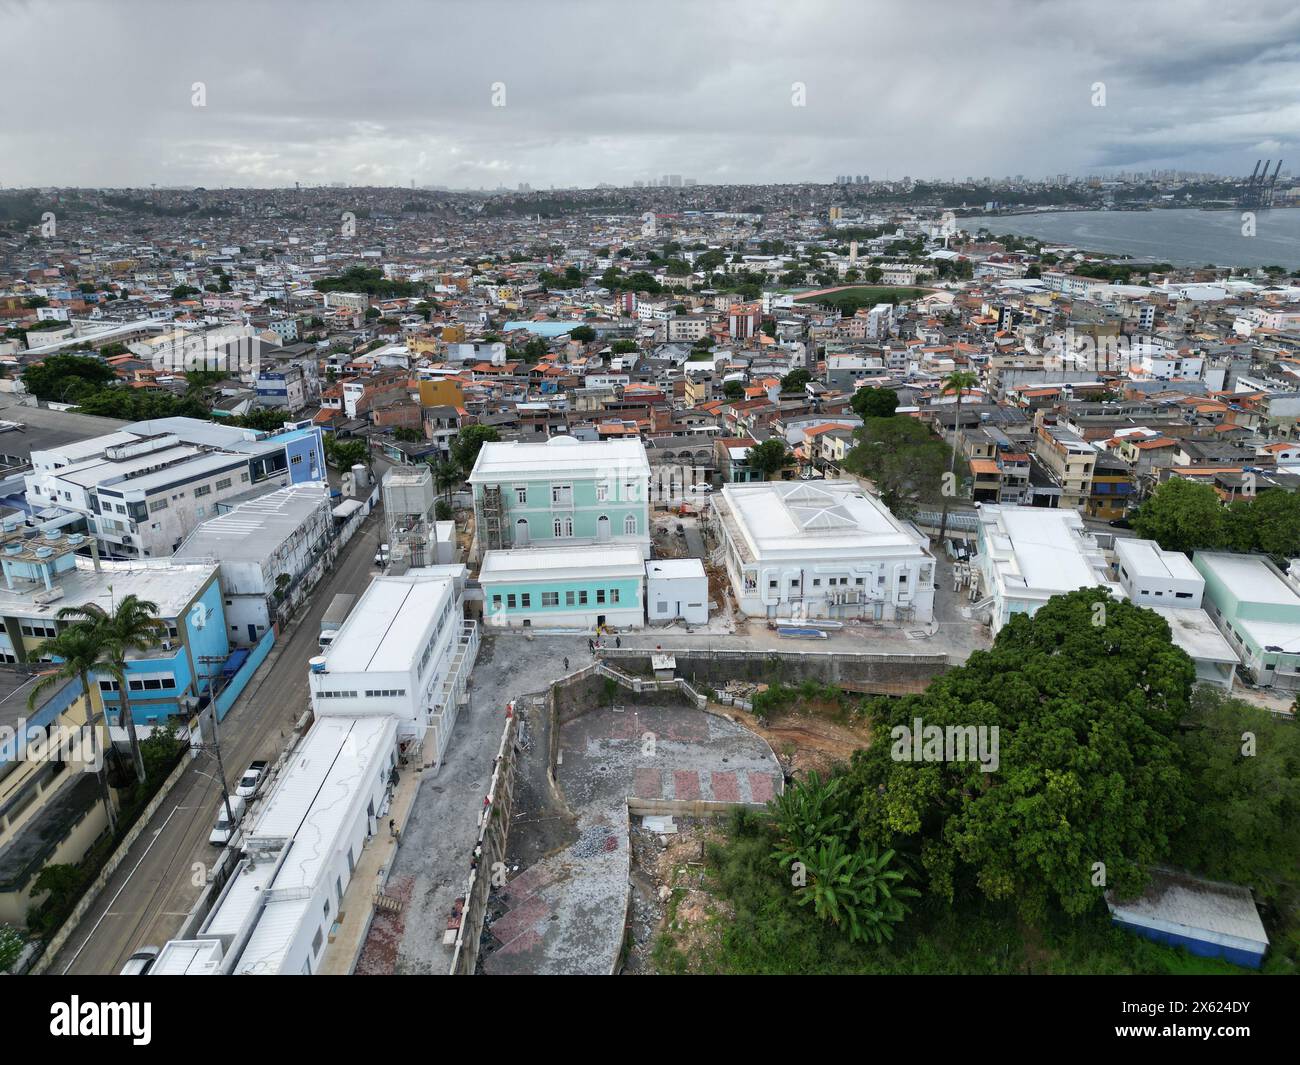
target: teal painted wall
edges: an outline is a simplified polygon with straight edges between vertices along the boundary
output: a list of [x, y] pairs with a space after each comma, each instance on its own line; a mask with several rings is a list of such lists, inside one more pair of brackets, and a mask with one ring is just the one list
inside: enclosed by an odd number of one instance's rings
[[[613, 580], [587, 579], [567, 581], [543, 581], [500, 583], [484, 583], [485, 614], [492, 616], [499, 614], [506, 616], [537, 615], [582, 611], [590, 613], [619, 610], [638, 609], [641, 603], [641, 580], [634, 578]], [[558, 606], [543, 606], [542, 593], [557, 593]], [[524, 607], [522, 597], [526, 594], [530, 596], [530, 606]], [[605, 602], [598, 602], [598, 593], [605, 590]], [[586, 604], [580, 601], [582, 591], [588, 595]], [[568, 593], [573, 593], [574, 603], [568, 604]], [[618, 592], [618, 602], [613, 602], [612, 591]], [[514, 606], [510, 606], [509, 595], [515, 595]]]
[[[572, 505], [552, 503], [552, 484], [545, 482], [515, 485], [506, 480], [499, 482], [505, 511], [504, 525], [509, 531], [510, 543], [517, 546], [525, 545], [516, 532], [519, 519], [528, 521], [528, 545], [572, 538], [594, 540], [598, 538], [600, 517], [609, 518], [609, 541], [614, 542], [628, 538], [647, 539], [649, 535], [649, 513], [645, 484], [639, 480], [630, 497], [622, 483], [608, 483], [606, 500], [599, 499], [598, 484], [604, 481], [595, 477], [585, 480], [557, 481], [556, 484], [572, 484]], [[477, 484], [474, 488], [476, 511], [481, 505], [483, 486]], [[526, 488], [526, 502], [519, 503], [516, 488]], [[555, 532], [555, 519], [561, 520], [561, 535], [557, 538]], [[625, 523], [630, 515], [636, 527], [630, 532]], [[573, 531], [566, 536], [570, 522]]]
[[1228, 625], [1249, 655], [1263, 666], [1281, 667], [1288, 670], [1295, 670], [1300, 664], [1300, 655], [1264, 651], [1245, 629], [1241, 628], [1240, 621], [1265, 621], [1295, 624], [1300, 629], [1300, 610], [1283, 604], [1265, 603], [1243, 600], [1206, 565], [1197, 557], [1193, 555], [1193, 564], [1205, 579], [1204, 607], [1214, 620]]

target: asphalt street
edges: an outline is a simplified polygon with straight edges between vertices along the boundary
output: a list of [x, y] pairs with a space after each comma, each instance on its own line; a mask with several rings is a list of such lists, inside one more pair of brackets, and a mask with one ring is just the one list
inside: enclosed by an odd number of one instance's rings
[[[217, 760], [210, 751], [194, 757], [173, 790], [166, 797], [47, 972], [116, 975], [131, 953], [143, 946], [160, 946], [173, 936], [201, 893], [208, 869], [219, 856], [219, 850], [207, 841], [220, 803]], [[383, 534], [382, 508], [378, 507], [337, 559], [334, 567], [313, 594], [308, 608], [279, 640], [219, 727], [226, 781], [231, 791], [251, 760], [277, 758], [295, 722], [308, 706], [307, 661], [318, 652], [319, 620], [335, 593], [361, 594], [375, 573], [374, 554]]]

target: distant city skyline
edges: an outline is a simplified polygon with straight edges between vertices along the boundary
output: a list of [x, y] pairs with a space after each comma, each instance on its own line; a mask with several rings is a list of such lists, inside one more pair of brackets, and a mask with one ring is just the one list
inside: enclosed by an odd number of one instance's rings
[[977, 5], [931, 0], [901, 5], [747, 2], [619, 7], [585, 0], [546, 6], [518, 2], [271, 5], [235, 1], [213, 10], [152, 1], [32, 3], [1, 5], [13, 48], [0, 75], [0, 185], [13, 187], [292, 187], [294, 183], [505, 189], [624, 187], [672, 176], [704, 185], [830, 183], [839, 175], [960, 181], [972, 175], [1083, 176], [1156, 169], [1246, 176], [1257, 158], [1300, 160], [1300, 10], [1280, 0], [1228, 4], [1198, 0], [1040, 4], [997, 0]]

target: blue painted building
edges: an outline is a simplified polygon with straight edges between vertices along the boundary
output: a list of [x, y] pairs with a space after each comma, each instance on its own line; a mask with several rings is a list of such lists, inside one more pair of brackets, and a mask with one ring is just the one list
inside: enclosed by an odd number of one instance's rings
[[1258, 969], [1270, 944], [1250, 891], [1245, 887], [1201, 879], [1181, 870], [1155, 867], [1147, 890], [1136, 899], [1120, 902], [1108, 891], [1107, 900], [1113, 924], [1158, 943], [1184, 948], [1196, 956], [1222, 959], [1236, 965]]
[[[0, 564], [4, 585], [0, 590], [0, 661], [27, 664], [41, 660], [41, 645], [69, 622], [58, 618], [59, 610], [93, 604], [109, 614], [128, 594], [157, 605], [157, 618], [162, 624], [157, 645], [144, 653], [128, 655], [126, 677], [136, 723], [144, 724], [191, 712], [222, 686], [219, 678], [231, 652], [216, 562], [133, 561], [98, 561], [75, 553], [85, 537], [50, 535], [28, 539], [21, 527], [7, 529], [0, 544]], [[120, 681], [110, 676], [96, 676], [91, 682], [99, 688], [109, 720], [115, 722], [120, 702]]]

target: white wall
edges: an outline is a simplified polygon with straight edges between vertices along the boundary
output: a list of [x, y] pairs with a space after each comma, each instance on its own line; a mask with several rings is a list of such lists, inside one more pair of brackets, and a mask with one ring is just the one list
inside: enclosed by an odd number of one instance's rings
[[647, 618], [651, 624], [668, 623], [680, 619], [689, 624], [702, 625], [708, 622], [708, 583], [706, 577], [648, 577], [646, 587]]

